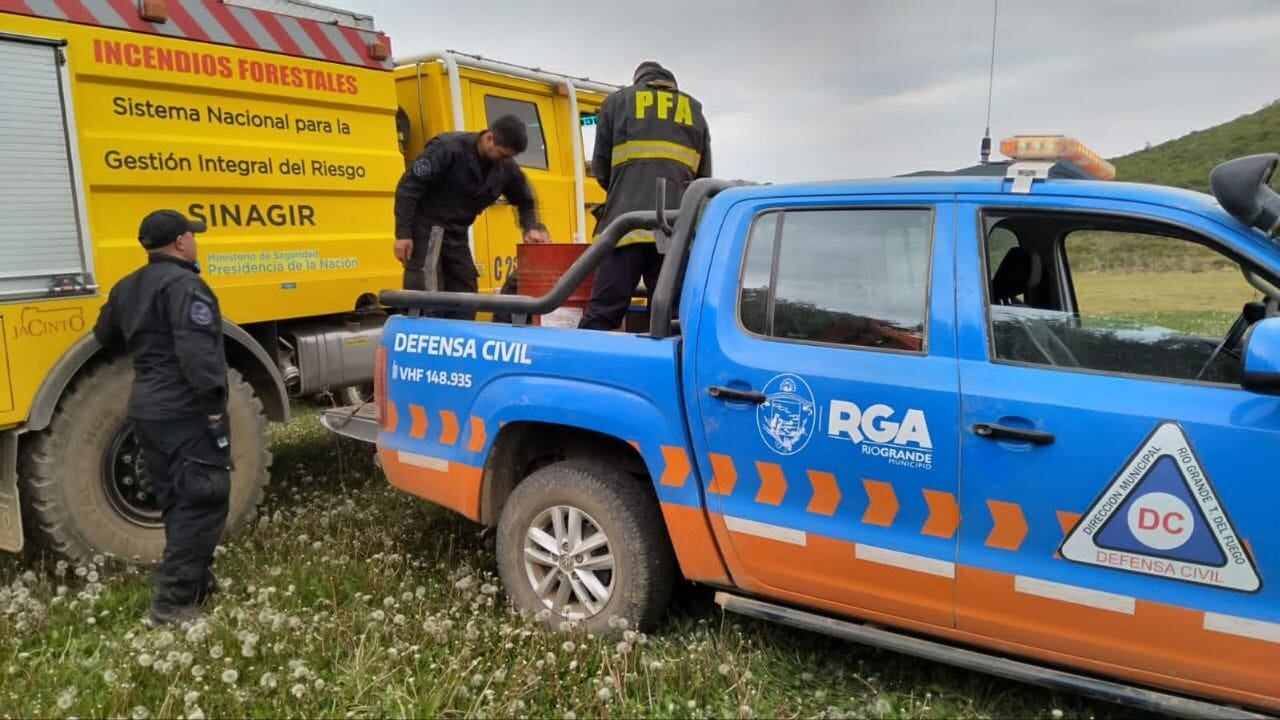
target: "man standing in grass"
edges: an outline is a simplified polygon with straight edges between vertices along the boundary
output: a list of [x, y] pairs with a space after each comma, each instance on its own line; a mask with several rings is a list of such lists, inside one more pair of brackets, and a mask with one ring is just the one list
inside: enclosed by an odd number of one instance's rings
[[137, 238], [148, 252], [148, 263], [114, 285], [93, 329], [94, 337], [109, 351], [130, 353], [136, 373], [127, 409], [141, 445], [144, 465], [162, 511], [166, 540], [162, 558], [154, 574], [155, 588], [147, 619], [152, 625], [179, 624], [197, 619], [200, 606], [217, 587], [210, 568], [228, 513], [231, 468], [230, 431], [227, 415], [227, 372], [218, 302], [208, 285], [200, 278], [194, 233], [206, 231], [205, 223], [191, 221], [175, 210], [157, 210], [144, 217]]

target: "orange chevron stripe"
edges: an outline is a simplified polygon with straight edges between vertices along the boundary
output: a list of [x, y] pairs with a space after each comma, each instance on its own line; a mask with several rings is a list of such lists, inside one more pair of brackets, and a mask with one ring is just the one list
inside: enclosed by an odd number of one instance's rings
[[807, 473], [813, 492], [806, 511], [827, 516], [833, 515], [839, 504], [841, 496], [835, 476], [830, 473], [820, 471], [808, 470]]
[[993, 526], [985, 542], [985, 546], [1014, 551], [1018, 550], [1029, 529], [1019, 504], [987, 499], [987, 503], [993, 522]]
[[923, 489], [924, 497], [929, 510], [929, 515], [921, 530], [922, 534], [943, 538], [952, 538], [960, 522], [959, 508], [955, 496], [950, 492], [928, 489]]
[[411, 425], [409, 431], [409, 437], [420, 439], [424, 437], [428, 426], [426, 412], [424, 407], [416, 404], [410, 404]]
[[1064, 535], [1069, 532], [1082, 515], [1082, 514], [1059, 510], [1055, 512]]
[[862, 517], [862, 522], [869, 524], [886, 527], [891, 525], [899, 508], [899, 504], [892, 486], [887, 482], [864, 478], [863, 482], [869, 503]]
[[783, 471], [777, 464], [768, 462], [756, 461], [756, 466], [761, 482], [759, 489], [755, 498], [756, 502], [775, 506], [780, 505], [786, 492], [787, 484]]
[[487, 439], [487, 435], [483, 419], [477, 416], [470, 416], [469, 420], [470, 432], [467, 448], [469, 452], [478, 452], [482, 450]]
[[451, 410], [439, 410], [442, 426], [439, 438], [439, 442], [445, 445], [452, 445], [457, 441], [459, 433], [459, 425], [455, 414]]
[[665, 464], [660, 480], [661, 485], [673, 487], [682, 487], [685, 483], [691, 468], [690, 462], [683, 448], [676, 446], [662, 445], [661, 450]]
[[712, 466], [713, 476], [708, 488], [709, 492], [726, 496], [731, 494], [736, 483], [737, 475], [733, 461], [730, 456], [716, 453], [709, 453], [708, 457]]

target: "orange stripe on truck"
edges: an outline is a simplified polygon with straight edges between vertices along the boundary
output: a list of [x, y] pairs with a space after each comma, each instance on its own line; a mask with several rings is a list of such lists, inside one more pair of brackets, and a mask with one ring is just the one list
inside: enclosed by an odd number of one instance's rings
[[378, 449], [378, 457], [390, 484], [399, 489], [451, 509], [474, 521], [479, 521], [479, 511], [482, 468], [428, 456], [396, 450], [380, 445]]
[[731, 456], [715, 453], [709, 453], [708, 455], [712, 468], [713, 476], [708, 488], [709, 492], [726, 496], [731, 494], [736, 483], [737, 477], [736, 469]]
[[994, 524], [985, 542], [985, 546], [1014, 551], [1018, 550], [1028, 532], [1028, 528], [1021, 508], [1018, 504], [988, 499], [987, 504]]
[[834, 514], [839, 504], [841, 496], [836, 478], [832, 473], [810, 470], [807, 473], [812, 489], [812, 496], [806, 508], [807, 512], [829, 516]]
[[757, 461], [756, 466], [761, 482], [755, 500], [760, 503], [775, 506], [780, 505], [785, 495], [787, 488], [785, 476], [780, 466], [774, 463]]
[[483, 419], [477, 416], [470, 416], [469, 421], [469, 437], [467, 445], [467, 450], [474, 453], [482, 450], [487, 439], [487, 435]]
[[660, 505], [668, 532], [681, 572], [685, 578], [691, 581], [727, 586], [731, 584], [727, 571], [722, 561], [720, 552], [702, 509], [663, 501]]
[[868, 499], [868, 505], [862, 517], [862, 522], [883, 527], [889, 527], [896, 516], [899, 506], [893, 486], [887, 482], [864, 478], [863, 483]]
[[960, 521], [958, 504], [954, 495], [949, 492], [930, 489], [922, 490], [929, 511], [929, 515], [921, 529], [922, 534], [946, 539], [953, 537]]

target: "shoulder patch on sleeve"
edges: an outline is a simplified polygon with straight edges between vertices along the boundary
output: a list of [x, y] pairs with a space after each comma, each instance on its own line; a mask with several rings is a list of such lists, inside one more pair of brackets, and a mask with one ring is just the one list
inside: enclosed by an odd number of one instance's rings
[[204, 300], [198, 299], [194, 299], [191, 303], [189, 309], [189, 315], [192, 322], [198, 325], [207, 326], [211, 324], [214, 316], [212, 308]]
[[416, 159], [412, 166], [415, 176], [420, 177], [428, 177], [432, 172], [432, 164], [430, 159], [424, 156]]

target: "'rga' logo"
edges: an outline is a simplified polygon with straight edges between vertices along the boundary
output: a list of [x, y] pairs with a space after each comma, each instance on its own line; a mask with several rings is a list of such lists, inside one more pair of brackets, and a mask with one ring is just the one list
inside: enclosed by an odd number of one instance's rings
[[793, 455], [804, 448], [817, 424], [817, 408], [812, 391], [804, 380], [797, 375], [783, 374], [775, 377], [767, 383], [763, 391], [767, 399], [757, 408], [757, 421], [762, 440], [775, 452], [782, 455]]
[[859, 445], [863, 454], [884, 458], [893, 464], [911, 468], [932, 469], [932, 444], [923, 410], [908, 409], [900, 421], [895, 420], [896, 412], [892, 407], [882, 404], [874, 404], [863, 410], [850, 401], [831, 400], [829, 413], [828, 436], [835, 438], [845, 438]]

